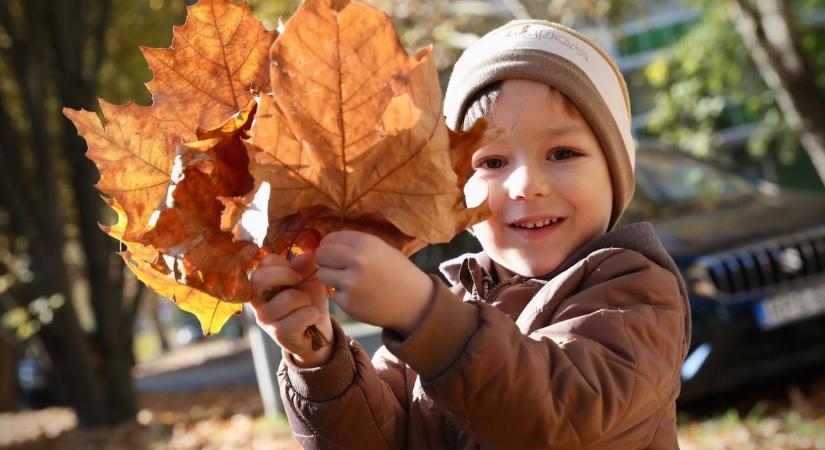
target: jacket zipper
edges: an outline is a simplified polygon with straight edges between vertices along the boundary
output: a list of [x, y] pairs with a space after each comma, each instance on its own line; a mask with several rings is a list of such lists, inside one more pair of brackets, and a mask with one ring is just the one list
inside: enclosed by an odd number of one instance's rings
[[[488, 295], [482, 300], [486, 303], [492, 303], [503, 290], [507, 287], [524, 281], [526, 278], [519, 275], [515, 275], [515, 276], [502, 281], [496, 284], [488, 291]], [[476, 291], [476, 295], [478, 298], [477, 291]]]
[[444, 438], [445, 450], [458, 450], [457, 431], [455, 426], [446, 412], [444, 412], [442, 418], [443, 418], [442, 427], [445, 439]]
[[[488, 290], [488, 294], [485, 299], [481, 299], [477, 288], [473, 285], [472, 294], [475, 299], [491, 304], [504, 288], [524, 281], [527, 278], [517, 275], [495, 284]], [[455, 424], [450, 419], [446, 412], [443, 416], [442, 427], [442, 431], [444, 438], [445, 450], [457, 450], [458, 446], [458, 441], [457, 430]]]

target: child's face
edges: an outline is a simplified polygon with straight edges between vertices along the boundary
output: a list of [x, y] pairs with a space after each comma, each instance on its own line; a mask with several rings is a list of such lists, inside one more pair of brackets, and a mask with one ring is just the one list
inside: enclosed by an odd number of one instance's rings
[[524, 80], [507, 80], [503, 84], [490, 121], [491, 131], [500, 133], [494, 140], [473, 154], [473, 166], [476, 170], [472, 184], [486, 184], [491, 215], [487, 220], [474, 226], [473, 231], [486, 251], [494, 261], [514, 272], [526, 276], [538, 276], [551, 272], [578, 248], [606, 231], [612, 209], [612, 189], [606, 160], [601, 147], [586, 121], [561, 94], [542, 83]]

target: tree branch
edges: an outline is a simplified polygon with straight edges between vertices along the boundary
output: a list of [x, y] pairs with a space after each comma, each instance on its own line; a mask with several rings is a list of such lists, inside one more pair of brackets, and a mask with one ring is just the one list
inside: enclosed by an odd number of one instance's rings
[[[764, 56], [771, 60], [776, 60], [778, 57], [778, 52], [771, 41], [768, 37], [763, 26], [763, 21], [761, 13], [749, 0], [734, 0], [729, 3], [729, 16], [736, 27], [746, 46], [751, 49], [753, 45], [758, 46], [764, 52]], [[759, 57], [750, 51], [752, 58]]]
[[[784, 22], [781, 6], [777, 6], [775, 0], [760, 0], [770, 16], [767, 23], [761, 12], [752, 6], [748, 0], [735, 0], [728, 3], [728, 13], [763, 80], [773, 92], [778, 105], [788, 125], [798, 133], [801, 142], [821, 180], [825, 183], [825, 130], [820, 119], [825, 116], [825, 98], [815, 82], [815, 76], [807, 63], [801, 64], [792, 61], [805, 61], [798, 44], [782, 47], [771, 41], [771, 37], [778, 37], [779, 41], [799, 41], [798, 36], [789, 35], [792, 26]], [[765, 28], [777, 28], [781, 31], [767, 33]]]
[[774, 63], [781, 64], [780, 68], [786, 75], [798, 77], [805, 72], [804, 59], [797, 41], [799, 36], [794, 34], [795, 29], [794, 16], [790, 10], [789, 2], [773, 0], [758, 0], [760, 27], [764, 35], [766, 45], [770, 45], [770, 56]]

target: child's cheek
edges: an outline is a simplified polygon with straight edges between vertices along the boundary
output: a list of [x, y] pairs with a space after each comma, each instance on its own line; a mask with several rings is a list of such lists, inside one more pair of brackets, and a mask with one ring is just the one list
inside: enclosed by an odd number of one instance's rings
[[497, 237], [493, 227], [488, 219], [473, 226], [472, 231], [484, 250], [488, 252], [494, 251], [497, 246]]
[[465, 197], [465, 203], [468, 208], [473, 208], [482, 204], [485, 200], [489, 198], [489, 191], [488, 182], [478, 175], [474, 175], [466, 182], [463, 190]]

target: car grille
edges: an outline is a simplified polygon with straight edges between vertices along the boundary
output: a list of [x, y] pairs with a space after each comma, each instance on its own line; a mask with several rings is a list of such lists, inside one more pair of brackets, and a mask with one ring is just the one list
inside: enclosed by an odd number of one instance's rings
[[721, 253], [698, 258], [688, 271], [687, 275], [695, 292], [714, 299], [732, 302], [749, 300], [756, 296], [762, 296], [795, 287], [825, 276], [825, 225], [816, 228], [781, 238], [750, 245]]

